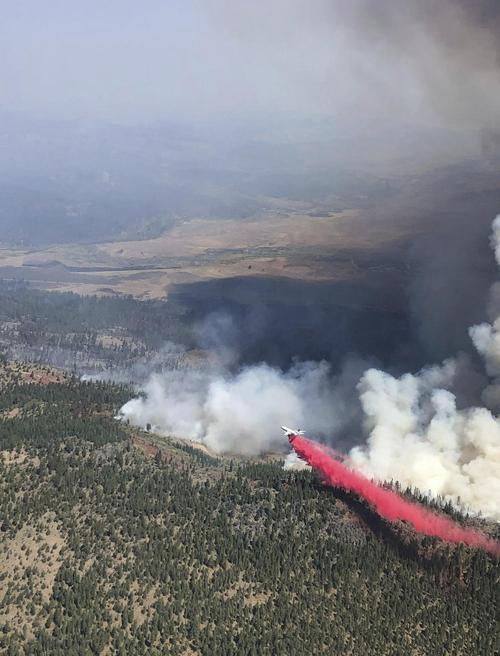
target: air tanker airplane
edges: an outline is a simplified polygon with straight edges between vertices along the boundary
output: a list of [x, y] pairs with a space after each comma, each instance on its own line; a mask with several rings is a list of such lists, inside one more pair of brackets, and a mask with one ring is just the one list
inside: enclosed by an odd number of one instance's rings
[[[293, 446], [293, 442], [296, 437], [305, 435], [305, 431], [298, 429], [293, 429], [289, 427], [285, 426], [281, 426], [281, 428], [284, 432], [289, 441]], [[344, 462], [346, 458], [345, 454], [342, 453], [324, 444], [322, 444], [320, 448], [330, 456], [341, 462]]]
[[304, 431], [300, 429], [293, 429], [286, 426], [281, 426], [281, 428], [284, 432], [288, 438], [289, 442], [292, 442], [294, 437], [298, 435], [304, 435]]

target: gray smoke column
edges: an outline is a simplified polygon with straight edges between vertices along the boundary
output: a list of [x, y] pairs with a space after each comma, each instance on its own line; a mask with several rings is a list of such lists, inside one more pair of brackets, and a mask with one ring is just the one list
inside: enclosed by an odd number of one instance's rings
[[[492, 377], [498, 378], [500, 375], [500, 315], [493, 318], [492, 324], [485, 323], [472, 327], [469, 332], [475, 346], [477, 350], [484, 359], [487, 373]], [[500, 214], [493, 223], [493, 227], [492, 244], [494, 248], [497, 262], [500, 267]], [[491, 304], [494, 312], [496, 310], [498, 285], [493, 285]]]
[[[500, 520], [500, 421], [487, 407], [458, 409], [455, 396], [452, 391], [460, 374], [460, 361], [454, 358], [437, 367], [427, 368], [415, 375], [409, 374], [396, 378], [382, 371], [371, 369], [365, 372], [358, 385], [359, 394], [365, 417], [364, 425], [368, 437], [366, 446], [355, 447], [350, 453], [350, 465], [379, 480], [397, 480], [404, 485], [415, 486], [422, 490], [455, 502], [459, 499], [464, 507]], [[470, 329], [470, 334], [476, 348], [484, 360], [487, 373], [492, 377], [500, 377], [500, 317], [491, 324], [481, 324]], [[490, 407], [498, 406], [499, 381], [494, 380], [482, 396]], [[500, 266], [500, 215], [493, 222], [492, 244]]]

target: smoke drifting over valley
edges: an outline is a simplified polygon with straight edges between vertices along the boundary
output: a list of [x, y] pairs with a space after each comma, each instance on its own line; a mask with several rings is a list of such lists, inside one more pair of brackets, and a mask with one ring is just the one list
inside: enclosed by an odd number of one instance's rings
[[[368, 369], [357, 383], [365, 364], [361, 362], [349, 362], [339, 376], [334, 376], [328, 363], [297, 363], [286, 372], [261, 364], [230, 373], [227, 369], [211, 371], [203, 375], [182, 373], [153, 379], [144, 388], [144, 396], [131, 400], [121, 410], [121, 417], [141, 426], [152, 425], [154, 430], [200, 441], [217, 453], [239, 453], [254, 455], [282, 446], [277, 427], [283, 424], [306, 427], [308, 432], [336, 445], [349, 433], [351, 444], [365, 436], [366, 444], [352, 447], [348, 461], [352, 466], [379, 480], [397, 480], [404, 485], [410, 485], [500, 520], [500, 423], [487, 407], [458, 408], [454, 389], [463, 387], [463, 378], [477, 377], [468, 358], [459, 356], [438, 366], [424, 368], [421, 372], [396, 377], [377, 369]], [[492, 324], [481, 324], [470, 329], [472, 341], [483, 358], [488, 376], [494, 377], [500, 374], [498, 319]], [[500, 216], [494, 220], [492, 244], [500, 266]], [[498, 407], [498, 386], [494, 380], [484, 393], [485, 402]], [[359, 392], [359, 402], [355, 399], [354, 388]]]

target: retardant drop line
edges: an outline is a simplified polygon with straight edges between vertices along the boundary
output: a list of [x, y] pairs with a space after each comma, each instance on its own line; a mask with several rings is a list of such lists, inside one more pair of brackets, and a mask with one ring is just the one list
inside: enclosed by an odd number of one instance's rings
[[394, 491], [388, 490], [373, 482], [361, 474], [350, 469], [330, 455], [320, 444], [299, 435], [293, 435], [289, 439], [291, 445], [299, 457], [303, 459], [322, 474], [326, 482], [333, 486], [342, 488], [347, 491], [355, 493], [367, 501], [376, 511], [380, 516], [392, 522], [402, 520], [411, 524], [417, 532], [426, 535], [436, 537], [448, 542], [460, 543], [479, 548], [495, 556], [500, 558], [500, 543], [473, 529], [466, 529], [447, 517], [435, 513], [423, 507], [419, 504], [405, 500]]

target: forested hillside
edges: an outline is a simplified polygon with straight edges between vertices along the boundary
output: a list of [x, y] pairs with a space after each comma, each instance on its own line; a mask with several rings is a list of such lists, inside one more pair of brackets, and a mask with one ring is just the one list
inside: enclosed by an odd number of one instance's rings
[[4, 364], [0, 397], [0, 651], [11, 656], [118, 654], [227, 655], [341, 655], [491, 656], [500, 648], [497, 623], [499, 564], [482, 552], [417, 538], [406, 526], [386, 526], [357, 501], [321, 484], [311, 472], [284, 472], [280, 464], [213, 458], [184, 444], [166, 440], [161, 449], [112, 419], [116, 409], [128, 397], [126, 388], [49, 377]]
[[[11, 359], [46, 363], [80, 374], [103, 375], [120, 379], [132, 376], [136, 382], [156, 367], [174, 368], [184, 348], [192, 348], [194, 344], [190, 318], [186, 314], [186, 310], [174, 302], [139, 301], [130, 297], [96, 296], [83, 297], [72, 293], [48, 293], [33, 288], [21, 281], [0, 280], [0, 353]], [[169, 351], [167, 347], [175, 341], [177, 350]]]

